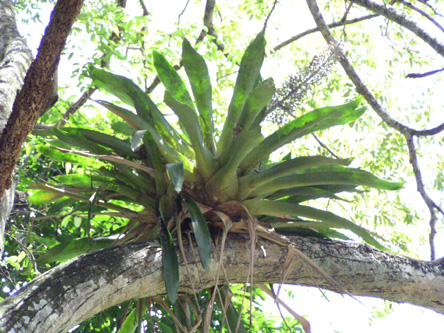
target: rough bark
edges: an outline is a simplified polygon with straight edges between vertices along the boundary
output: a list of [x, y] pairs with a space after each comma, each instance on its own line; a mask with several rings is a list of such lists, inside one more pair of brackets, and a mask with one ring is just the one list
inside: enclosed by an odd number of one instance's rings
[[[24, 40], [20, 35], [17, 29], [16, 23], [15, 12], [12, 2], [9, 0], [0, 0], [0, 141], [2, 141], [1, 135], [3, 130], [12, 111], [12, 106], [18, 90], [21, 88], [27, 70], [32, 60], [32, 55]], [[3, 196], [0, 194], [1, 201], [0, 206], [0, 258], [2, 257], [4, 249], [4, 241], [3, 243], [6, 222], [12, 208], [14, 201], [14, 193], [17, 182], [17, 179], [13, 179], [11, 188], [6, 191]]]
[[52, 93], [54, 84], [53, 79], [55, 75], [61, 53], [65, 46], [67, 38], [71, 30], [72, 25], [77, 17], [84, 0], [58, 0], [51, 15], [50, 23], [46, 30], [38, 51], [38, 55], [31, 65], [26, 75], [23, 85], [14, 102], [13, 110], [3, 131], [0, 143], [0, 177], [0, 196], [3, 196], [4, 191], [11, 187], [11, 176], [15, 166], [19, 158], [22, 144], [35, 125], [38, 118], [48, 101]]
[[[0, 304], [0, 332], [60, 332], [65, 331], [108, 307], [133, 299], [165, 294], [161, 260], [161, 249], [156, 241], [144, 243], [136, 243], [119, 246], [84, 255], [63, 264], [40, 276], [23, 289]], [[444, 314], [444, 265], [406, 258], [377, 250], [369, 246], [314, 238], [292, 237], [294, 244], [351, 294], [378, 297], [397, 302], [405, 302], [422, 306]], [[281, 282], [283, 267], [287, 257], [287, 248], [264, 240], [259, 240], [256, 246], [254, 276], [256, 283], [263, 282], [277, 283]], [[227, 275], [221, 274], [220, 283], [244, 283], [247, 279], [250, 256], [249, 252], [250, 244], [246, 238], [238, 235], [231, 235], [227, 241], [222, 263]], [[213, 254], [208, 274], [202, 267], [199, 260], [197, 247], [184, 244], [191, 276], [187, 274], [181, 257], [180, 292], [191, 293], [191, 284], [198, 290], [214, 286], [218, 264]], [[309, 286], [317, 286], [341, 292], [330, 285], [316, 272], [304, 265], [298, 264], [285, 282], [291, 284]]]
[[54, 101], [54, 92], [56, 73], [60, 55], [64, 47], [73, 23], [77, 17], [84, 0], [60, 0], [56, 5], [38, 51], [37, 57], [27, 72], [32, 59], [32, 54], [19, 34], [17, 29], [13, 4], [10, 0], [0, 0], [0, 136], [0, 199], [0, 259], [4, 250], [4, 234], [6, 221], [9, 216], [14, 200], [14, 193], [17, 181], [13, 176], [15, 166], [20, 156], [22, 144], [34, 126], [42, 111], [47, 109]]

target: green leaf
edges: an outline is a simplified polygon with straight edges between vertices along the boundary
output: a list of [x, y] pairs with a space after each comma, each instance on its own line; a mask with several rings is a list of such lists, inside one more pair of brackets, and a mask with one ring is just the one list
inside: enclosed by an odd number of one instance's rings
[[277, 164], [272, 167], [258, 173], [253, 173], [243, 177], [239, 180], [240, 194], [240, 198], [246, 198], [250, 192], [267, 183], [273, 182], [275, 180], [282, 177], [294, 174], [302, 170], [324, 165], [348, 165], [353, 159], [335, 159], [322, 156], [304, 156], [288, 160]]
[[136, 330], [139, 324], [135, 314], [136, 314], [136, 308], [135, 308], [126, 316], [125, 320], [120, 328], [117, 333], [134, 333]]
[[213, 173], [216, 167], [216, 163], [215, 159], [204, 142], [198, 120], [194, 110], [187, 105], [178, 101], [166, 90], [164, 100], [167, 105], [175, 112], [183, 126], [186, 130], [191, 142], [191, 145], [195, 153], [196, 163], [196, 168], [204, 178], [209, 178]]
[[284, 218], [289, 216], [310, 218], [316, 221], [293, 221], [294, 226], [309, 228], [326, 228], [345, 229], [351, 231], [360, 237], [369, 244], [383, 250], [388, 250], [375, 240], [367, 230], [346, 219], [327, 211], [321, 210], [315, 208], [282, 201], [258, 200], [247, 200], [243, 202], [252, 215], [264, 215]]
[[156, 51], [153, 51], [153, 60], [157, 73], [165, 88], [171, 95], [174, 99], [181, 103], [187, 105], [191, 109], [194, 116], [197, 116], [194, 108], [194, 104], [188, 91], [184, 83], [181, 78], [163, 55]]
[[342, 125], [356, 120], [365, 112], [365, 108], [357, 108], [361, 102], [361, 98], [343, 105], [321, 108], [307, 113], [299, 117], [288, 123], [269, 136], [253, 151], [248, 155], [240, 166], [245, 173], [250, 170], [273, 152], [284, 145], [308, 134], [338, 125]]
[[82, 254], [95, 251], [112, 245], [112, 243], [116, 240], [116, 236], [112, 236], [93, 238], [80, 238], [71, 240], [60, 244], [50, 249], [43, 255], [38, 258], [37, 262], [41, 264], [47, 263], [62, 262], [78, 256]]
[[347, 201], [335, 195], [335, 193], [346, 191], [353, 191], [357, 186], [344, 185], [342, 186], [337, 186], [337, 189], [331, 190], [327, 190], [322, 187], [326, 186], [304, 187], [296, 187], [284, 190], [278, 191], [266, 197], [268, 199], [273, 200], [283, 198], [282, 200], [289, 202], [298, 203], [310, 200], [321, 198], [326, 198]]
[[84, 136], [80, 128], [65, 128], [61, 129], [57, 128], [53, 128], [51, 129], [55, 136], [66, 143], [70, 144], [73, 147], [77, 147], [95, 154], [104, 155], [110, 155], [112, 154], [110, 150], [103, 147], [97, 144], [91, 140]]
[[29, 202], [36, 205], [44, 205], [49, 203], [54, 202], [63, 197], [64, 195], [56, 193], [49, 192], [42, 190], [38, 190], [40, 191], [35, 191], [32, 195], [28, 197]]
[[185, 175], [184, 174], [184, 170], [183, 163], [179, 162], [180, 163], [171, 163], [166, 165], [168, 171], [169, 177], [174, 189], [177, 193], [180, 193], [182, 189], [183, 184]]
[[138, 130], [133, 133], [131, 144], [131, 148], [134, 152], [135, 151], [140, 148], [143, 144], [144, 137], [147, 130]]
[[208, 188], [218, 189], [217, 193], [213, 190], [214, 195], [219, 199], [216, 200], [223, 201], [228, 200], [234, 196], [239, 190], [237, 173], [239, 164], [241, 163], [245, 156], [262, 142], [263, 138], [259, 127], [254, 128], [256, 129], [243, 131], [240, 136], [238, 141], [234, 146], [230, 147], [230, 158], [214, 175], [207, 184]]
[[93, 158], [86, 157], [75, 155], [76, 154], [62, 152], [58, 150], [45, 145], [41, 145], [36, 147], [39, 152], [46, 156], [55, 161], [62, 162], [67, 162], [76, 164], [91, 168], [97, 168], [105, 166], [106, 164]]
[[[130, 145], [127, 141], [121, 140], [113, 136], [109, 135], [99, 132], [87, 129], [80, 128], [75, 130], [80, 131], [86, 138], [96, 143], [111, 149], [120, 156], [127, 156], [140, 159], [141, 158], [141, 154], [135, 152], [131, 149]], [[69, 133], [72, 129], [66, 128], [63, 129]], [[76, 131], [71, 131], [75, 134], [79, 132]]]
[[209, 271], [209, 265], [211, 257], [211, 250], [212, 242], [207, 222], [204, 217], [199, 207], [195, 201], [191, 197], [187, 195], [183, 195], [183, 197], [189, 210], [190, 215], [192, 223], [192, 227], [195, 235], [199, 250], [199, 252], [202, 264], [206, 271]]
[[[248, 97], [240, 118], [238, 123], [235, 127], [227, 145], [228, 149], [220, 153], [218, 160], [220, 165], [224, 165], [232, 158], [233, 152], [233, 147], [239, 151], [245, 151], [245, 147], [255, 148], [263, 138], [259, 127], [251, 127], [252, 124], [257, 115], [270, 101], [276, 90], [272, 79], [268, 79], [252, 90]], [[251, 135], [256, 138], [260, 137], [260, 141], [255, 140], [255, 144], [252, 146], [251, 139]], [[243, 159], [246, 154], [238, 155]], [[237, 147], [241, 145], [245, 146], [241, 149]], [[245, 140], [251, 141], [246, 144]], [[240, 162], [235, 165], [236, 169]]]
[[398, 182], [390, 182], [379, 178], [368, 172], [359, 169], [349, 168], [341, 166], [325, 166], [327, 167], [311, 168], [303, 171], [302, 173], [278, 178], [268, 182], [254, 190], [248, 195], [251, 197], [256, 197], [272, 193], [281, 190], [289, 188], [322, 185], [360, 185], [367, 186], [383, 190], [396, 190], [401, 188], [404, 183]]
[[55, 180], [66, 185], [79, 187], [92, 188], [102, 185], [102, 184], [114, 181], [114, 179], [110, 177], [107, 177], [99, 175], [93, 175], [93, 176], [85, 174], [69, 174], [67, 175], [59, 175], [54, 177]]
[[[220, 297], [218, 294], [216, 297], [216, 301], [218, 305], [223, 312], [226, 308], [226, 317], [228, 326], [231, 332], [246, 333], [248, 332], [243, 323], [241, 319], [239, 322], [239, 317], [242, 315], [237, 310], [233, 304], [232, 298], [228, 296], [228, 286], [226, 285], [220, 288]], [[239, 323], [239, 327], [238, 324]]]
[[204, 178], [208, 178], [213, 174], [216, 164], [214, 157], [205, 143], [193, 102], [185, 85], [180, 77], [172, 66], [168, 62], [164, 56], [157, 52], [153, 52], [154, 65], [159, 77], [166, 89], [164, 100], [167, 105], [175, 112], [179, 119], [180, 123], [185, 130], [190, 140], [191, 144], [196, 156], [196, 165], [197, 169]]
[[212, 153], [215, 154], [215, 149], [213, 129], [212, 108], [212, 88], [207, 66], [205, 60], [200, 54], [196, 52], [187, 39], [184, 39], [182, 46], [182, 62], [190, 82], [196, 105], [200, 115], [199, 119], [203, 134], [205, 143]]
[[265, 54], [265, 44], [264, 33], [261, 31], [247, 48], [242, 58], [237, 79], [235, 85], [232, 98], [228, 110], [227, 116], [217, 147], [219, 155], [227, 149], [229, 140], [238, 122], [248, 97], [260, 73], [260, 69], [262, 65]]
[[253, 123], [258, 115], [264, 107], [266, 107], [276, 92], [276, 90], [273, 79], [269, 78], [261, 83], [251, 91], [251, 92], [248, 96], [246, 103], [238, 123], [238, 127], [245, 129], [251, 129]]
[[344, 234], [337, 231], [337, 230], [325, 228], [307, 228], [303, 227], [295, 226], [293, 222], [279, 222], [277, 223], [273, 223], [273, 227], [277, 232], [285, 235], [300, 236], [310, 237], [325, 238], [330, 238], [328, 239], [334, 238], [343, 240], [347, 241], [351, 241], [352, 239]]
[[176, 130], [169, 123], [151, 99], [137, 85], [127, 78], [111, 73], [102, 69], [95, 68], [94, 66], [89, 66], [89, 70], [94, 82], [99, 88], [112, 94], [119, 98], [125, 103], [131, 106], [135, 107], [138, 116], [142, 118], [146, 122], [156, 129], [159, 134], [167, 143], [173, 147], [175, 147], [180, 144], [183, 140], [178, 134]]
[[[123, 119], [137, 130], [147, 130], [153, 137], [155, 143], [167, 160], [171, 162], [183, 161], [187, 167], [191, 165], [185, 157], [194, 158], [194, 152], [183, 142], [169, 141], [160, 136], [157, 130], [151, 125], [142, 119], [142, 118], [130, 111], [107, 102], [102, 101], [98, 101], [98, 103]], [[139, 138], [144, 136], [139, 133], [139, 134], [135, 135]], [[131, 148], [135, 148], [134, 143]], [[134, 137], [135, 133], [133, 133], [133, 141]], [[194, 168], [190, 167], [190, 171]], [[140, 140], [136, 142], [140, 142]]]
[[179, 264], [177, 254], [172, 237], [166, 226], [163, 226], [162, 230], [160, 234], [160, 240], [162, 251], [162, 259], [165, 282], [168, 297], [171, 303], [175, 303], [177, 296], [179, 285]]

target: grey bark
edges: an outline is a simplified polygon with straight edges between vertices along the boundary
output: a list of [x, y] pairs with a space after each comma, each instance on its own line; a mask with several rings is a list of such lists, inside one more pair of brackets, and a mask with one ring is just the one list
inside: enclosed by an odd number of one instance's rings
[[350, 0], [350, 2], [356, 4], [365, 8], [375, 13], [383, 16], [405, 28], [409, 30], [421, 39], [437, 52], [440, 56], [444, 57], [444, 45], [439, 41], [428, 33], [422, 28], [412, 19], [407, 16], [403, 13], [383, 2], [377, 3], [371, 0]]
[[[1, 139], [1, 134], [11, 113], [14, 100], [18, 91], [22, 87], [24, 78], [32, 60], [32, 55], [24, 40], [20, 35], [17, 29], [14, 6], [10, 0], [0, 0], [0, 141]], [[2, 257], [4, 249], [4, 238], [5, 226], [13, 205], [15, 188], [18, 180], [13, 176], [13, 184], [11, 188], [7, 190], [1, 199], [0, 208], [0, 258]]]
[[[155, 241], [143, 243], [133, 243], [115, 247], [84, 255], [63, 264], [40, 276], [23, 289], [0, 304], [0, 332], [63, 332], [101, 311], [128, 300], [166, 294], [162, 270], [160, 245]], [[377, 250], [369, 246], [314, 238], [292, 237], [295, 246], [312, 260], [351, 294], [378, 297], [397, 302], [405, 302], [435, 310], [440, 313], [444, 313], [444, 266], [440, 263], [420, 261], [395, 255]], [[256, 245], [254, 269], [254, 278], [256, 283], [264, 282], [277, 283], [282, 281], [283, 266], [287, 258], [288, 248], [260, 239]], [[221, 273], [219, 283], [242, 283], [247, 280], [250, 252], [249, 240], [239, 235], [230, 235], [227, 241], [222, 263], [226, 274]], [[190, 276], [186, 272], [183, 259], [180, 255], [180, 293], [192, 293], [192, 284], [196, 290], [214, 286], [218, 263], [214, 255], [211, 261], [209, 274], [204, 270], [200, 262], [196, 245], [190, 246], [185, 242], [185, 251], [190, 269]], [[307, 286], [318, 286], [335, 291], [342, 292], [326, 282], [322, 276], [307, 265], [298, 264], [291, 273], [285, 283]]]

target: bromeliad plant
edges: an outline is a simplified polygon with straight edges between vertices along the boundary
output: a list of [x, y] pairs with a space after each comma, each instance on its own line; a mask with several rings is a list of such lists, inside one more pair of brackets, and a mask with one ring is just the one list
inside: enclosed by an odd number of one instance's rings
[[[172, 235], [188, 225], [194, 232], [203, 266], [209, 268], [212, 243], [210, 229], [222, 228], [253, 233], [266, 221], [268, 225], [276, 225], [288, 234], [302, 229], [326, 233], [330, 230], [343, 229], [351, 231], [370, 244], [381, 247], [368, 231], [348, 220], [329, 212], [302, 204], [306, 201], [321, 198], [336, 198], [338, 192], [355, 190], [359, 184], [385, 190], [395, 190], [402, 185], [382, 180], [363, 170], [347, 167], [352, 159], [334, 159], [322, 156], [301, 156], [276, 162], [269, 162], [269, 155], [284, 145], [311, 133], [355, 121], [366, 111], [359, 98], [343, 105], [320, 108], [307, 113], [289, 122], [267, 137], [262, 136], [261, 126], [264, 121], [266, 108], [276, 91], [272, 79], [261, 80], [260, 70], [265, 54], [265, 37], [261, 32], [248, 47], [242, 59], [223, 128], [217, 141], [212, 104], [212, 88], [206, 63], [201, 55], [196, 52], [187, 40], [183, 41], [182, 63], [191, 87], [191, 94], [183, 80], [162, 54], [153, 52], [154, 67], [165, 89], [164, 101], [177, 117], [178, 127], [173, 126], [146, 93], [128, 79], [91, 66], [89, 70], [94, 83], [101, 89], [116, 96], [132, 110], [103, 101], [97, 102], [123, 120], [115, 129], [116, 136], [85, 128], [69, 128], [53, 129], [40, 134], [55, 136], [57, 149], [42, 145], [39, 150], [50, 157], [79, 164], [92, 171], [54, 177], [56, 183], [32, 186], [36, 191], [29, 200], [42, 203], [53, 201], [71, 203], [72, 199], [88, 201], [88, 217], [90, 221], [94, 213], [90, 207], [101, 206], [108, 214], [128, 218], [130, 223], [114, 232], [121, 234], [119, 242], [159, 236], [163, 250], [163, 258], [168, 295], [173, 304], [176, 299], [179, 279], [177, 257]], [[63, 250], [47, 253], [45, 260], [57, 259]], [[122, 138], [127, 134], [131, 134], [131, 138]]]

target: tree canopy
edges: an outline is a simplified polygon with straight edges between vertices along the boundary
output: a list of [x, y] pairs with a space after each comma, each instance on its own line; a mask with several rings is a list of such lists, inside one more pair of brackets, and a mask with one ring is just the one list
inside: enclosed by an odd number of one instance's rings
[[[0, 243], [2, 286], [0, 293], [0, 331], [57, 332], [74, 328], [75, 332], [194, 331], [310, 331], [310, 322], [278, 298], [282, 283], [318, 287], [353, 296], [362, 295], [415, 304], [444, 314], [443, 256], [437, 237], [442, 237], [443, 141], [442, 59], [444, 55], [442, 4], [438, 1], [234, 1], [176, 1], [170, 7], [141, 0], [71, 1], [5, 1], [0, 1], [1, 92], [0, 105]], [[276, 319], [263, 314], [264, 303], [275, 301], [291, 315]], [[50, 22], [41, 37], [35, 27], [43, 27]], [[42, 37], [37, 52], [33, 43]]]

